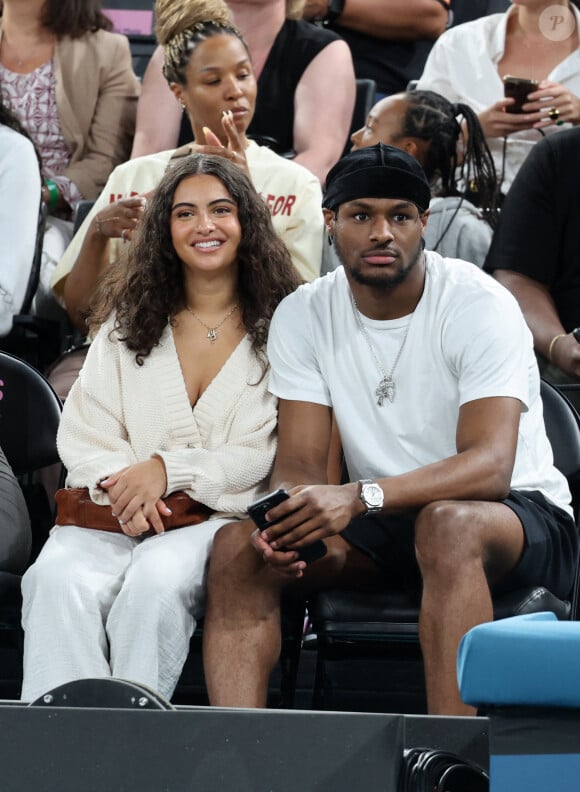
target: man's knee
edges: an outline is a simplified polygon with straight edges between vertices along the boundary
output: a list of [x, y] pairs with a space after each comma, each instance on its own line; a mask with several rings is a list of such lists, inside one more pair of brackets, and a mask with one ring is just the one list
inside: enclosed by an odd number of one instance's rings
[[483, 537], [480, 525], [469, 504], [458, 501], [440, 501], [429, 504], [420, 511], [415, 524], [415, 547], [418, 564], [424, 574], [427, 570], [439, 570], [450, 576], [461, 570], [461, 565], [476, 560], [481, 560], [483, 555]]
[[250, 536], [255, 527], [250, 521], [244, 520], [225, 524], [215, 534], [211, 551], [208, 575], [208, 586], [214, 587], [227, 586], [238, 571], [242, 575], [251, 562], [256, 563], [260, 558], [251, 545]]

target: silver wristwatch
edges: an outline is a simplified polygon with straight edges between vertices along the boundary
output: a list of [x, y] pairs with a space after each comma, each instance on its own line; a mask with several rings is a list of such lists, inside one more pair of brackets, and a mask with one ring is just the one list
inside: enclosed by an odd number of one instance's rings
[[363, 479], [359, 481], [361, 487], [359, 496], [366, 509], [364, 516], [380, 513], [384, 504], [384, 494], [382, 488], [375, 482], [369, 479]]

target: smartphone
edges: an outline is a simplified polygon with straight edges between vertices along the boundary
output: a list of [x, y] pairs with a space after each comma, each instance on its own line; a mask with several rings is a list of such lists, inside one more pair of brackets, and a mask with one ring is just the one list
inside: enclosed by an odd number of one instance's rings
[[515, 98], [515, 103], [506, 108], [506, 112], [511, 113], [523, 113], [522, 107], [528, 100], [528, 94], [538, 89], [538, 80], [519, 78], [507, 75], [503, 78], [504, 86], [504, 94], [506, 98]]
[[[264, 496], [248, 506], [248, 514], [261, 532], [269, 526], [275, 524], [275, 522], [268, 522], [264, 515], [272, 508], [290, 497], [289, 493], [283, 489], [279, 489]], [[325, 543], [321, 540], [317, 540], [311, 544], [297, 550], [300, 560], [310, 563], [321, 558], [326, 554], [327, 550]]]

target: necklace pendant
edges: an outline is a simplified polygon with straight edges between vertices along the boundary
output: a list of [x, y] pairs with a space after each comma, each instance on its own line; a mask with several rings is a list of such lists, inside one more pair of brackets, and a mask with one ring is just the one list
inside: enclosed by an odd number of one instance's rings
[[395, 387], [393, 379], [389, 376], [382, 378], [378, 386], [375, 391], [375, 395], [377, 398], [377, 405], [381, 407], [383, 404], [386, 397], [391, 403], [394, 401]]
[[208, 328], [207, 338], [209, 339], [212, 344], [216, 341], [217, 337], [217, 332], [215, 328]]

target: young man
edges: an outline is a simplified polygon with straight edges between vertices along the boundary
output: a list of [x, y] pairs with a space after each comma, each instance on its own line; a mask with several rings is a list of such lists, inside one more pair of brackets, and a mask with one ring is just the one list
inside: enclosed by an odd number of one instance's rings
[[[303, 585], [309, 590], [327, 586], [404, 585], [421, 596], [420, 637], [424, 657], [429, 712], [436, 714], [470, 713], [459, 697], [455, 669], [457, 644], [468, 628], [492, 618], [491, 592], [541, 583], [562, 597], [569, 593], [579, 548], [566, 480], [554, 467], [543, 423], [538, 373], [529, 332], [514, 297], [471, 264], [423, 251], [422, 236], [428, 215], [429, 189], [420, 165], [404, 151], [379, 144], [347, 154], [329, 173], [324, 201], [327, 229], [344, 267], [298, 290], [281, 303], [272, 321], [268, 351], [272, 369], [269, 389], [279, 397], [279, 445], [270, 488], [288, 488], [291, 498], [267, 512], [269, 520], [281, 520], [258, 536], [248, 521], [223, 527], [213, 546], [204, 647], [206, 675], [212, 704], [228, 706], [265, 706], [269, 672], [279, 656], [279, 595], [286, 585]], [[326, 472], [333, 411], [352, 483], [328, 486]], [[306, 566], [296, 551], [321, 538], [329, 548], [326, 557]]]

